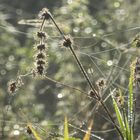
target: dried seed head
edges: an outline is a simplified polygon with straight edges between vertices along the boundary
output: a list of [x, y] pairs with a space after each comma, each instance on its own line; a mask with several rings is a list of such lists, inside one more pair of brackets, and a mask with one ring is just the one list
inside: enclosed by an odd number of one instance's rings
[[96, 84], [99, 90], [100, 89], [104, 89], [106, 86], [106, 80], [102, 78], [100, 78], [96, 83]]
[[38, 46], [37, 44], [37, 49], [41, 51], [44, 51], [46, 49], [45, 44], [39, 44]]
[[8, 92], [10, 93], [14, 93], [17, 89], [17, 85], [16, 81], [10, 81], [8, 84]]
[[95, 92], [92, 90], [91, 89], [88, 93], [88, 95], [92, 98], [98, 99], [97, 98], [97, 92]]
[[13, 93], [19, 89], [23, 84], [24, 86], [24, 84], [20, 76], [18, 76], [16, 80], [12, 80], [8, 82], [8, 91], [9, 93]]
[[46, 38], [46, 33], [41, 31], [37, 32], [37, 34], [38, 38], [42, 38], [40, 39], [45, 38]]
[[36, 56], [37, 61], [39, 59], [45, 59], [46, 56], [45, 53], [41, 52], [39, 52]]
[[27, 130], [26, 130], [29, 135], [33, 134], [32, 133], [32, 131], [29, 126], [27, 126]]
[[45, 70], [44, 66], [40, 65], [38, 66], [37, 67], [37, 72], [39, 75], [43, 75]]
[[62, 45], [65, 47], [70, 47], [72, 44], [72, 39], [69, 37], [65, 37], [67, 38], [63, 41]]
[[43, 60], [37, 60], [36, 64], [37, 62], [37, 65], [45, 65], [45, 61]]
[[38, 17], [39, 15], [39, 18], [48, 20], [49, 19], [50, 19], [51, 14], [47, 8], [43, 8], [39, 13]]
[[45, 52], [40, 51], [36, 56], [35, 67], [34, 71], [39, 75], [44, 75], [47, 65], [46, 59], [47, 57], [45, 53]]

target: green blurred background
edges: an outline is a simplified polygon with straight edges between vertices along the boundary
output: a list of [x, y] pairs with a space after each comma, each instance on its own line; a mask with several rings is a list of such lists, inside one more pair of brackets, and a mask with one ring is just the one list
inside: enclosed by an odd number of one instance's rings
[[[82, 139], [84, 134], [77, 129], [82, 125], [81, 129], [86, 131], [89, 119], [94, 119], [93, 133], [105, 139], [111, 140], [115, 140], [119, 139], [111, 124], [107, 119], [105, 114], [101, 108], [97, 111], [94, 110], [95, 101], [93, 101], [82, 93], [72, 88], [60, 84], [62, 83], [81, 90], [88, 92], [90, 89], [82, 75], [71, 53], [65, 48], [61, 46], [62, 38], [54, 27], [46, 26], [45, 30], [48, 35], [48, 39], [46, 43], [48, 47], [48, 60], [49, 65], [47, 69], [47, 76], [61, 83], [56, 83], [44, 78], [33, 78], [30, 75], [23, 78], [24, 85], [12, 96], [7, 93], [7, 84], [9, 80], [16, 79], [18, 74], [22, 74], [29, 73], [33, 67], [34, 63], [34, 57], [35, 52], [33, 48], [36, 43], [35, 35], [38, 30], [36, 26], [17, 24], [23, 19], [36, 19], [40, 10], [45, 7], [49, 8], [60, 27], [66, 35], [70, 34], [72, 37], [74, 45], [74, 49], [94, 84], [97, 80], [104, 77], [107, 81], [106, 89], [102, 92], [104, 98], [108, 96], [112, 90], [120, 88], [127, 96], [128, 89], [127, 91], [130, 64], [135, 57], [139, 56], [139, 49], [132, 46], [132, 41], [139, 32], [140, 1], [136, 0], [35, 0], [11, 0], [0, 0], [0, 122], [1, 126], [0, 130], [1, 140], [32, 140], [34, 138], [26, 133], [26, 127], [28, 122], [33, 123], [38, 132], [41, 136], [43, 140], [56, 139], [49, 136], [56, 132], [63, 135], [63, 124], [64, 116], [67, 114], [70, 126], [70, 133], [71, 135]], [[113, 115], [112, 101], [108, 99], [107, 104]], [[92, 136], [91, 140], [97, 139]], [[139, 132], [136, 131], [137, 136]]]

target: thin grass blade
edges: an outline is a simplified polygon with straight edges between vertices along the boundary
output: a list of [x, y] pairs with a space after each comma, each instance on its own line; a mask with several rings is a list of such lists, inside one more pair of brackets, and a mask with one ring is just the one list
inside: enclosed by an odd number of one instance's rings
[[69, 136], [68, 127], [68, 122], [67, 117], [65, 117], [64, 126], [64, 140], [69, 140]]
[[112, 96], [114, 108], [116, 113], [117, 118], [121, 131], [123, 134], [126, 139], [126, 130], [125, 125], [123, 120], [122, 115], [118, 106], [113, 96]]
[[130, 68], [130, 74], [129, 83], [129, 87], [128, 102], [128, 122], [130, 129], [130, 134], [131, 140], [135, 139], [132, 137], [134, 137], [133, 134], [133, 125], [134, 121], [133, 123], [134, 119], [134, 100], [133, 102], [134, 98], [134, 93], [133, 92], [134, 88], [133, 90], [134, 81], [134, 77], [135, 71], [136, 61], [133, 61]]

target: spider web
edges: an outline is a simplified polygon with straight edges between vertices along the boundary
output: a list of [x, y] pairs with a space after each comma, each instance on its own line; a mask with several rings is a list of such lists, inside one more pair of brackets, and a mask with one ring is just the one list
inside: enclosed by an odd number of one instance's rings
[[[108, 38], [112, 36], [119, 32], [119, 33], [124, 32], [132, 32], [136, 30], [140, 29], [139, 25], [138, 27], [132, 27], [125, 30], [115, 31], [114, 32], [105, 34], [101, 37], [97, 37], [91, 36], [87, 37], [81, 36], [72, 36], [74, 43], [75, 46], [78, 46], [78, 49], [76, 49], [76, 53], [80, 55], [81, 57], [88, 58], [89, 62], [90, 65], [91, 63], [92, 68], [97, 70], [99, 75], [107, 80], [107, 85], [106, 89], [108, 89], [112, 90], [117, 88], [121, 88], [122, 89], [126, 92], [128, 91], [127, 84], [126, 87], [125, 87], [117, 83], [116, 80], [122, 75], [120, 74], [125, 72], [125, 73], [129, 74], [128, 65], [129, 65], [131, 60], [132, 60], [133, 54], [129, 56], [125, 62], [120, 66], [118, 64], [122, 59], [123, 56], [125, 52], [130, 50], [131, 41], [118, 47], [118, 45], [114, 45]], [[105, 47], [105, 49], [101, 51], [93, 52], [88, 52], [89, 49], [93, 47], [97, 47], [97, 43], [92, 43], [89, 45], [82, 46], [78, 45], [77, 40], [85, 40], [85, 41], [90, 38], [96, 38], [100, 41], [105, 42], [110, 47]], [[85, 129], [79, 127], [73, 124], [74, 120], [79, 118], [81, 113], [85, 111], [93, 102], [93, 100], [89, 100], [89, 103], [87, 104], [83, 107], [76, 113], [71, 116], [69, 120], [69, 126], [76, 130], [76, 131], [79, 130], [85, 133]], [[27, 33], [13, 28], [11, 29], [7, 28], [7, 26], [0, 26], [0, 28], [12, 33], [13, 34], [20, 34], [25, 35], [28, 37], [26, 38], [31, 38], [33, 39], [32, 33]], [[94, 131], [91, 135], [98, 139], [103, 139], [99, 137], [95, 137], [96, 135], [93, 134], [101, 135], [99, 134], [104, 133], [115, 131], [116, 130], [111, 128], [107, 130]], [[111, 52], [114, 54], [112, 58], [108, 60], [104, 60], [103, 58], [99, 57], [98, 58], [98, 54], [102, 55], [108, 53]], [[92, 109], [90, 113], [90, 115], [95, 113], [100, 114], [100, 117], [104, 117], [106, 121], [110, 122], [110, 120], [105, 116], [99, 112], [95, 111], [98, 104], [96, 104]], [[104, 65], [108, 66], [108, 74], [104, 73], [104, 70], [103, 70], [101, 65], [98, 65], [99, 62], [102, 62], [102, 65]], [[2, 122], [6, 122], [6, 125], [18, 123], [15, 121], [13, 121], [1, 119], [0, 121]], [[28, 115], [23, 118], [27, 118], [27, 119], [22, 121], [18, 122], [19, 125], [27, 125]], [[104, 97], [105, 101], [107, 102], [111, 94], [107, 95], [105, 91], [104, 90], [102, 97]], [[93, 73], [91, 69], [91, 72], [88, 73], [92, 81], [94, 81], [94, 71]], [[44, 131], [44, 129], [37, 123], [32, 123], [42, 131]], [[61, 38], [61, 36], [49, 36], [50, 41], [55, 39], [53, 38]], [[61, 126], [62, 122], [58, 123], [55, 123], [51, 125], [57, 126]], [[61, 82], [57, 84], [64, 84]], [[84, 119], [83, 122], [88, 120]], [[13, 102], [9, 102], [10, 105]], [[87, 68], [86, 71], [88, 72]]]

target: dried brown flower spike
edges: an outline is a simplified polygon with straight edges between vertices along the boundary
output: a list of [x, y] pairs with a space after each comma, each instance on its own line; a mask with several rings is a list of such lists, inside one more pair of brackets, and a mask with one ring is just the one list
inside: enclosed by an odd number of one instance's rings
[[42, 44], [40, 44], [36, 46], [37, 53], [36, 51], [37, 54], [35, 56], [35, 70], [36, 68], [35, 72], [36, 71], [38, 75], [44, 75], [45, 73], [46, 68], [48, 63], [47, 62], [47, 58], [46, 51], [47, 49], [44, 43]]
[[43, 8], [41, 12], [39, 14], [40, 18], [43, 19], [41, 26], [38, 32], [37, 31], [37, 36], [39, 39], [39, 45], [38, 43], [35, 47], [36, 52], [35, 57], [35, 67], [33, 71], [34, 71], [34, 77], [37, 73], [37, 75], [42, 76], [46, 73], [45, 72], [48, 62], [47, 64], [47, 54], [46, 56], [47, 47], [44, 42], [47, 37], [46, 33], [43, 30], [44, 25], [45, 23], [44, 21], [49, 18], [50, 18], [50, 13], [48, 9], [47, 8]]

